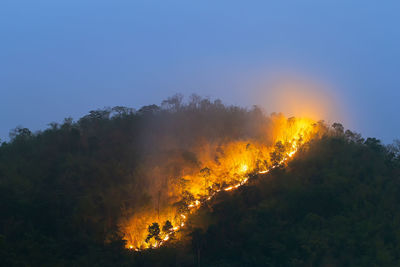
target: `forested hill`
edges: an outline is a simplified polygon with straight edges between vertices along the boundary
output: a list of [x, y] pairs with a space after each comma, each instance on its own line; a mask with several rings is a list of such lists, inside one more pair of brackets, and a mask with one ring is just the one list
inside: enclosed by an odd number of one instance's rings
[[[163, 102], [161, 106], [153, 105], [134, 110], [122, 107], [94, 111], [75, 122], [69, 118], [60, 124], [52, 123], [48, 129], [34, 133], [23, 127], [13, 130], [10, 142], [3, 142], [0, 148], [0, 265], [7, 266], [277, 266], [400, 266], [400, 143], [386, 146], [374, 138], [363, 139], [360, 135], [344, 129], [340, 124], [325, 128], [324, 134], [305, 143], [290, 161], [265, 174], [253, 174], [249, 183], [232, 192], [223, 192], [192, 215], [180, 236], [161, 247], [136, 252], [125, 248], [124, 234], [121, 230], [121, 221], [145, 208], [153, 209], [154, 195], [150, 188], [159, 180], [151, 180], [155, 175], [153, 165], [162, 166], [159, 172], [180, 173], [179, 164], [198, 165], [198, 155], [190, 149], [200, 140], [210, 140], [217, 143], [251, 139], [268, 143], [270, 138], [264, 136], [272, 120], [256, 107], [249, 109], [224, 105], [220, 102], [196, 97], [184, 105], [179, 97], [173, 97]], [[157, 191], [158, 198], [168, 198]]]

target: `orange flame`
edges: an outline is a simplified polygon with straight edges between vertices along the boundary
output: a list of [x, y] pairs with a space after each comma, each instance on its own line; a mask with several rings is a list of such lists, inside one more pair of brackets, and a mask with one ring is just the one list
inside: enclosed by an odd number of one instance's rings
[[[321, 130], [318, 124], [311, 119], [299, 118], [286, 118], [281, 115], [274, 115], [272, 119], [272, 140], [267, 140], [263, 143], [252, 140], [243, 140], [216, 145], [212, 143], [202, 142], [195, 151], [201, 165], [188, 170], [179, 177], [172, 179], [167, 190], [170, 201], [157, 210], [149, 208], [144, 209], [120, 224], [128, 248], [137, 250], [158, 247], [172, 238], [179, 239], [179, 232], [185, 225], [189, 214], [198, 209], [202, 203], [210, 200], [222, 190], [229, 191], [236, 189], [249, 181], [248, 174], [253, 173], [263, 174], [290, 159], [297, 151], [300, 146], [317, 136]], [[158, 223], [160, 231], [158, 239], [152, 238], [145, 240], [148, 235], [148, 227], [154, 223]], [[278, 141], [284, 149], [281, 154], [277, 153], [278, 148], [274, 146]], [[162, 228], [167, 220], [171, 222], [172, 228], [168, 230]], [[277, 163], [271, 156], [273, 152], [280, 156]]]

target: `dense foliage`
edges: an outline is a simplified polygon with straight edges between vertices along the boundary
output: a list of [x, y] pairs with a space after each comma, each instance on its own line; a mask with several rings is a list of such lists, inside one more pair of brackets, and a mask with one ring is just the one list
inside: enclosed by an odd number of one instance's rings
[[[151, 135], [157, 135], [158, 126], [172, 117], [192, 123], [191, 131], [210, 138], [217, 136], [234, 138], [257, 133], [252, 125], [266, 123], [258, 108], [249, 110], [221, 105], [220, 101], [195, 98], [183, 107], [178, 96], [164, 102], [162, 106], [146, 106], [137, 111], [121, 107], [93, 111], [76, 122], [68, 118], [60, 125], [52, 123], [49, 129], [34, 134], [25, 128], [17, 128], [11, 133], [11, 142], [4, 142], [0, 148], [0, 251], [1, 263], [6, 266], [83, 266], [88, 265], [111, 266], [342, 266], [395, 266], [400, 264], [400, 168], [399, 145], [384, 146], [374, 138], [363, 139], [336, 123], [324, 138], [312, 141], [299, 151], [289, 165], [264, 175], [255, 175], [250, 183], [235, 192], [225, 192], [190, 218], [184, 240], [173, 242], [159, 249], [140, 252], [126, 250], [118, 226], [120, 218], [148, 204], [151, 198], [146, 189], [145, 159], [152, 157], [143, 147], [152, 145], [144, 141]], [[189, 131], [184, 128], [173, 128], [177, 131]]]
[[[93, 111], [75, 122], [69, 117], [62, 124], [51, 123], [49, 128], [41, 132], [33, 133], [27, 128], [18, 127], [10, 133], [11, 140], [0, 145], [0, 238], [1, 256], [8, 265], [27, 263], [34, 265], [52, 265], [56, 263], [68, 265], [72, 262], [90, 261], [88, 254], [92, 255], [97, 261], [104, 257], [103, 248], [121, 249], [125, 253], [119, 226], [121, 218], [128, 217], [139, 209], [147, 206], [152, 200], [149, 183], [153, 182], [152, 169], [148, 168], [148, 161], [169, 163], [165, 167], [174, 171], [182, 160], [176, 160], [171, 163], [171, 159], [181, 159], [193, 162], [191, 153], [177, 148], [172, 142], [187, 144], [193, 143], [194, 137], [235, 139], [250, 135], [261, 135], [253, 127], [265, 124], [265, 118], [257, 107], [250, 110], [233, 106], [225, 106], [219, 100], [211, 101], [194, 95], [186, 105], [182, 101], [182, 97], [178, 95], [163, 101], [161, 106], [153, 105], [145, 106], [138, 110], [122, 107], [107, 108]], [[111, 258], [121, 258], [114, 252], [110, 252]], [[97, 253], [103, 256], [99, 259]]]
[[198, 228], [193, 246], [201, 251], [201, 259], [205, 266], [381, 266], [398, 266], [400, 261], [400, 162], [397, 149], [387, 150], [375, 139], [353, 141], [344, 136], [328, 137], [311, 143], [295, 156], [286, 168], [278, 169], [263, 177], [258, 177], [253, 184], [228, 197], [221, 197], [209, 211], [211, 224], [205, 231]]

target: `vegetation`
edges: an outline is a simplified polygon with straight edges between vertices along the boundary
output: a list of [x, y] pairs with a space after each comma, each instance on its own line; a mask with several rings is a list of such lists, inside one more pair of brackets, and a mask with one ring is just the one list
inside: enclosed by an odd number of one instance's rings
[[[169, 173], [179, 172], [176, 165], [182, 162], [197, 165], [196, 156], [188, 149], [174, 150], [164, 141], [171, 138], [160, 135], [163, 131], [178, 137], [181, 144], [188, 144], [203, 138], [215, 140], [219, 138], [238, 140], [247, 137], [258, 138], [261, 134], [259, 125], [268, 125], [268, 120], [258, 108], [248, 109], [224, 106], [221, 102], [193, 97], [188, 104], [183, 104], [180, 96], [167, 99], [161, 106], [146, 106], [137, 111], [123, 107], [93, 111], [76, 122], [68, 118], [61, 124], [52, 123], [48, 129], [34, 134], [24, 127], [13, 130], [10, 142], [3, 142], [0, 148], [0, 255], [3, 266], [294, 266], [400, 266], [400, 143], [384, 146], [375, 138], [362, 139], [360, 135], [344, 129], [340, 124], [333, 124], [322, 138], [309, 141], [287, 165], [267, 173], [252, 176], [251, 182], [232, 192], [222, 192], [214, 199], [190, 217], [180, 239], [174, 237], [161, 248], [137, 252], [126, 249], [120, 228], [121, 220], [150, 207], [157, 209], [167, 197], [158, 189], [151, 193], [148, 159], [168, 163]], [[160, 241], [160, 233], [170, 232], [173, 226], [169, 220], [162, 224], [154, 223], [148, 227], [148, 239]], [[277, 164], [282, 159], [285, 145], [278, 142], [270, 159]], [[208, 186], [210, 170], [202, 168], [201, 184], [204, 192]], [[184, 192], [183, 202], [190, 202], [193, 197], [189, 192]], [[175, 157], [183, 159], [172, 164], [170, 159]]]
[[355, 140], [353, 133], [347, 132], [347, 136], [343, 135], [326, 137], [321, 140], [312, 142], [295, 156], [286, 168], [276, 169], [267, 175], [258, 177], [252, 185], [241, 188], [233, 194], [219, 198], [209, 210], [203, 212], [209, 213], [211, 224], [207, 227], [205, 232], [197, 231], [194, 249], [201, 248], [203, 266], [394, 266], [398, 266], [400, 262], [400, 215], [399, 211], [400, 181], [400, 165], [398, 149], [384, 148], [377, 139]]

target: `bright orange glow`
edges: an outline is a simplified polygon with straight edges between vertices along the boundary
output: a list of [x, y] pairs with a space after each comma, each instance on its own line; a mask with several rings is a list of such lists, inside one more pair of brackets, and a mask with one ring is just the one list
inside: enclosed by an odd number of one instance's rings
[[257, 103], [261, 106], [265, 106], [272, 110], [279, 110], [289, 116], [304, 117], [316, 120], [323, 118], [329, 121], [342, 121], [347, 118], [344, 105], [343, 97], [338, 94], [333, 85], [318, 79], [304, 75], [300, 75], [288, 72], [281, 72], [266, 81], [260, 81], [257, 86], [259, 89], [253, 102]]
[[[181, 176], [171, 178], [167, 187], [168, 203], [157, 204], [157, 208], [145, 208], [126, 220], [121, 222], [121, 229], [125, 235], [124, 237], [127, 242], [127, 248], [136, 249], [157, 248], [170, 239], [179, 239], [179, 231], [184, 227], [189, 215], [198, 209], [202, 204], [210, 200], [222, 190], [231, 191], [236, 189], [248, 182], [250, 173], [266, 173], [279, 165], [283, 164], [295, 154], [301, 145], [318, 136], [321, 131], [320, 125], [311, 119], [299, 118], [286, 118], [282, 115], [273, 115], [269, 137], [263, 142], [252, 140], [241, 140], [218, 144], [208, 143], [204, 141], [194, 150], [201, 164], [200, 166], [182, 167]], [[151, 237], [147, 239], [149, 226], [156, 222], [160, 228], [158, 239]], [[173, 225], [168, 229], [163, 227], [168, 220]]]

